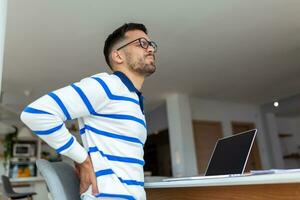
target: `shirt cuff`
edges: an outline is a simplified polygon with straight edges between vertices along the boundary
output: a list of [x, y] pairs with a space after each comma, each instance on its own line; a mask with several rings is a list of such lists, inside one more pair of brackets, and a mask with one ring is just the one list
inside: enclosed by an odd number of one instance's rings
[[70, 158], [77, 163], [82, 163], [87, 159], [88, 155], [88, 154], [84, 148], [85, 147], [83, 147], [76, 141], [74, 141], [74, 142], [70, 148], [67, 151], [60, 153]]

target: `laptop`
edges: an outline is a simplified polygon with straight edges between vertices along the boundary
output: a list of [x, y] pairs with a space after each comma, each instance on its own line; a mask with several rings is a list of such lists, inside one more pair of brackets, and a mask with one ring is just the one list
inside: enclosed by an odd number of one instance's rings
[[177, 178], [171, 178], [163, 179], [163, 181], [170, 181], [189, 180], [193, 180], [215, 178], [221, 178], [237, 176], [243, 176], [244, 171], [246, 166], [257, 131], [257, 128], [252, 130], [246, 131], [241, 133], [219, 139], [216, 143], [212, 154], [210, 159], [204, 176], [185, 177]]

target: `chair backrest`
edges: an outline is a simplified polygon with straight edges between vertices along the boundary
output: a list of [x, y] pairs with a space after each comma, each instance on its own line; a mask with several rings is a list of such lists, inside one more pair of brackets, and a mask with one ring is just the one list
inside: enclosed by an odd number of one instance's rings
[[4, 175], [1, 176], [3, 188], [5, 194], [7, 195], [15, 193], [13, 189], [10, 181], [8, 177]]
[[66, 163], [62, 162], [51, 162], [41, 159], [40, 159], [36, 161], [36, 163], [37, 167], [45, 179], [47, 185], [52, 196], [53, 200], [80, 200], [80, 193], [79, 189], [80, 183], [78, 178], [73, 167]]

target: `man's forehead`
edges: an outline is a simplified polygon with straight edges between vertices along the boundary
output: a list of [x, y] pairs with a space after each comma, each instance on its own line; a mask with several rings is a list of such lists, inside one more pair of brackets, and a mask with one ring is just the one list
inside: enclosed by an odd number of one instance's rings
[[148, 40], [150, 40], [149, 36], [147, 34], [140, 30], [132, 30], [127, 32], [126, 31], [125, 37], [126, 35], [126, 40], [129, 39], [127, 40], [132, 40], [143, 37], [147, 39]]

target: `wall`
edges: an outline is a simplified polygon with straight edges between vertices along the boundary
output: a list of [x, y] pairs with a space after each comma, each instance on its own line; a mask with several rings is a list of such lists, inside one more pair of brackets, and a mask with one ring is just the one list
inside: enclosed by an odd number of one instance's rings
[[[1, 94], [2, 82], [2, 75], [3, 67], [4, 49], [5, 34], [6, 22], [7, 4], [7, 0], [0, 0], [0, 92]], [[0, 160], [0, 174], [3, 174], [4, 172], [3, 164], [3, 160]], [[1, 195], [0, 197], [1, 199]]]
[[233, 121], [245, 122], [249, 122], [254, 123], [256, 128], [258, 129], [257, 140], [260, 154], [262, 162], [262, 167], [266, 169], [270, 167], [269, 152], [267, 147], [266, 138], [266, 133], [263, 126], [261, 113], [259, 106], [254, 105], [244, 104], [235, 103], [212, 100], [208, 100], [196, 98], [191, 98], [192, 116], [193, 120], [204, 120], [219, 121], [222, 123], [223, 131], [224, 136], [228, 136], [232, 134], [232, 130], [231, 123]]
[[[220, 121], [222, 124], [224, 136], [232, 135], [231, 121], [253, 122], [258, 130], [257, 140], [259, 148], [260, 155], [262, 160], [262, 166], [265, 170], [271, 168], [272, 164], [272, 157], [270, 153], [268, 142], [268, 136], [265, 130], [264, 126], [261, 112], [259, 106], [253, 105], [243, 104], [228, 102], [224, 102], [213, 100], [208, 100], [197, 98], [190, 98], [191, 116], [192, 120], [203, 120]], [[147, 115], [148, 131], [153, 132], [159, 130], [159, 129], [168, 127], [168, 122], [167, 124], [165, 105], [162, 105], [148, 114]]]
[[164, 130], [168, 128], [168, 121], [167, 115], [166, 104], [162, 104], [151, 111], [146, 113], [147, 130], [148, 134], [156, 133], [160, 131]]
[[4, 51], [5, 37], [6, 23], [7, 5], [7, 0], [0, 0], [0, 91], [1, 93], [2, 79], [3, 61], [4, 55]]
[[[288, 117], [276, 117], [276, 120], [279, 134], [280, 133], [285, 133], [294, 135], [291, 137], [285, 137], [280, 139], [281, 146], [282, 150], [282, 154], [285, 155], [292, 153], [300, 153], [300, 118], [296, 118], [296, 117], [292, 118]], [[300, 166], [300, 160], [298, 159], [284, 159], [284, 167], [287, 168], [299, 168]]]

